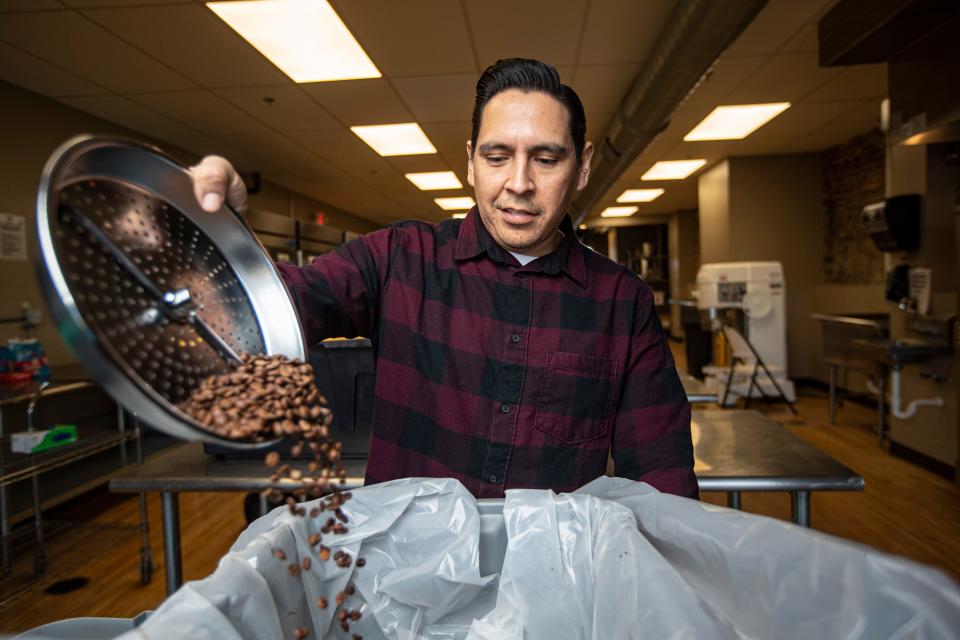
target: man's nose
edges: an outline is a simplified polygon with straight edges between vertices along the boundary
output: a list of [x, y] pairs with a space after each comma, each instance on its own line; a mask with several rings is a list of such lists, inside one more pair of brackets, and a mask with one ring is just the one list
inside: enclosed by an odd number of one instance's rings
[[527, 162], [521, 159], [516, 159], [512, 165], [510, 174], [505, 188], [510, 192], [520, 194], [527, 193], [533, 190], [534, 186]]

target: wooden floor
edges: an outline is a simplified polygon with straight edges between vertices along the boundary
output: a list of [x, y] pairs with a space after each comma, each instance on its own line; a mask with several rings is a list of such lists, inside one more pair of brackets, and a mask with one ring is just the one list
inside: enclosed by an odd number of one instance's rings
[[[960, 486], [899, 459], [878, 448], [872, 426], [875, 414], [862, 406], [846, 403], [839, 412], [839, 425], [828, 426], [825, 395], [809, 391], [802, 394], [797, 404], [800, 414], [796, 419], [779, 407], [764, 411], [798, 435], [865, 476], [867, 489], [862, 493], [815, 493], [812, 500], [812, 524], [818, 530], [940, 568], [960, 581]], [[48, 515], [58, 522], [68, 522], [70, 527], [53, 534], [49, 542], [49, 568], [44, 580], [31, 581], [32, 560], [29, 545], [20, 554], [12, 577], [0, 582], [0, 634], [31, 628], [50, 621], [77, 616], [107, 616], [130, 617], [157, 606], [164, 598], [162, 538], [159, 498], [152, 496], [149, 501], [151, 544], [158, 569], [150, 585], [140, 586], [139, 572], [138, 500], [134, 497], [118, 497], [99, 492]], [[183, 494], [180, 501], [184, 576], [188, 581], [210, 574], [245, 525], [242, 509], [243, 496], [236, 494]], [[744, 510], [783, 519], [789, 518], [789, 497], [785, 494], [743, 494]], [[89, 579], [88, 586], [56, 596], [44, 591], [53, 584], [74, 575]], [[703, 494], [703, 500], [724, 505], [724, 494]]]

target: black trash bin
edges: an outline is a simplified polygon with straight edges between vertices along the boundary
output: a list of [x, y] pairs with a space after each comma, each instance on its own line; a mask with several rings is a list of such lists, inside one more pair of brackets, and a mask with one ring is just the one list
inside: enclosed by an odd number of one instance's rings
[[703, 367], [710, 364], [712, 357], [712, 333], [703, 328], [699, 312], [695, 307], [689, 307], [683, 306], [681, 310], [681, 322], [684, 334], [684, 346], [687, 364], [687, 372], [697, 378], [703, 378]]

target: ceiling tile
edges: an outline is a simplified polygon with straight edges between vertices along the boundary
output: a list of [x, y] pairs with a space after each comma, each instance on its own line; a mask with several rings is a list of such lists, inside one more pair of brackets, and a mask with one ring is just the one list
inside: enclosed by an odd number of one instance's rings
[[587, 112], [586, 115], [587, 122], [586, 139], [597, 144], [605, 134], [612, 118], [613, 114], [609, 113], [597, 113]]
[[808, 134], [813, 132], [840, 116], [860, 105], [860, 101], [843, 101], [841, 102], [829, 102], [815, 103], [801, 102], [792, 106], [749, 136], [747, 140], [755, 136], [767, 137], [772, 136], [787, 137], [791, 138]]
[[197, 133], [197, 131], [168, 118], [122, 96], [112, 95], [108, 96], [64, 98], [60, 101], [104, 119], [163, 141], [176, 137], [181, 139]]
[[627, 91], [630, 87], [640, 68], [638, 64], [621, 65], [583, 66], [577, 67], [571, 85], [580, 97], [587, 112], [608, 113], [616, 111]]
[[313, 83], [301, 85], [315, 100], [329, 111], [342, 123], [348, 126], [398, 123], [413, 121], [412, 115], [397, 95], [387, 80], [381, 78], [338, 82]]
[[312, 158], [312, 159], [298, 162], [295, 166], [294, 171], [296, 174], [313, 181], [336, 181], [340, 182], [345, 193], [349, 193], [355, 191], [348, 186], [353, 179], [331, 163], [320, 158]]
[[726, 51], [724, 55], [737, 56], [771, 54], [777, 51], [808, 22], [815, 18], [824, 7], [833, 4], [834, 0], [770, 0], [741, 34]]
[[471, 135], [471, 124], [468, 120], [459, 122], [429, 123], [422, 124], [422, 128], [436, 148], [441, 152], [453, 151], [460, 155], [465, 155], [466, 143]]
[[880, 126], [881, 100], [877, 99], [872, 99], [861, 102], [856, 107], [828, 123], [832, 127], [839, 127], [858, 128], [865, 130]]
[[[450, 169], [442, 155], [438, 154], [426, 154], [424, 155], [398, 156], [387, 157], [387, 160], [394, 168], [402, 174], [416, 172], [446, 171]], [[410, 187], [417, 189], [411, 183]]]
[[784, 54], [773, 56], [766, 62], [739, 87], [726, 96], [725, 103], [736, 104], [762, 102], [787, 101], [795, 102], [800, 98], [841, 73], [839, 68], [820, 68], [816, 53], [801, 53], [799, 54]]
[[298, 87], [292, 84], [215, 90], [216, 94], [242, 110], [279, 131], [300, 131], [329, 129], [341, 126], [328, 112], [317, 104]]
[[368, 159], [381, 157], [354, 134], [342, 126], [337, 128], [320, 131], [290, 131], [287, 135], [319, 156], [327, 159], [334, 160], [344, 158], [357, 158]]
[[246, 134], [235, 134], [230, 137], [232, 143], [236, 146], [254, 157], [275, 164], [281, 168], [290, 171], [296, 171], [300, 164], [313, 161], [317, 158], [306, 149], [279, 133], [248, 133]]
[[478, 76], [475, 72], [465, 74], [392, 79], [392, 84], [411, 110], [419, 123], [462, 121], [465, 117], [469, 117], [472, 110]]
[[845, 68], [836, 76], [805, 97], [805, 101], [829, 101], [859, 99], [882, 98], [887, 95], [887, 64], [874, 64], [872, 65], [859, 65]]
[[[119, 7], [133, 5], [145, 5], [144, 0], [60, 0], [65, 4], [75, 8]], [[168, 4], [185, 4], [184, 0], [150, 0], [150, 3], [155, 5]]]
[[579, 40], [585, 14], [586, 0], [527, 0], [521, 3], [510, 0], [467, 0], [466, 5], [474, 42], [479, 58], [480, 66], [484, 68], [499, 59], [509, 57], [521, 57], [539, 59], [557, 67], [573, 65], [576, 61], [574, 48], [570, 44]]
[[360, 179], [369, 184], [384, 184], [396, 187], [401, 184], [402, 177], [397, 170], [384, 159], [374, 154], [374, 156], [365, 158], [358, 157], [348, 158], [340, 158], [330, 161], [343, 172], [353, 177]]
[[663, 30], [671, 13], [677, 4], [671, 0], [606, 0], [601, 2], [593, 1], [589, 8], [577, 63], [587, 65], [631, 63], [638, 63], [646, 58]]
[[0, 0], [0, 12], [37, 11], [63, 9], [65, 5], [55, 0]]
[[447, 74], [465, 72], [477, 73], [476, 62], [469, 44], [469, 34], [460, 3], [447, 0], [407, 0], [400, 2], [393, 0], [340, 0], [333, 3], [339, 15], [383, 74], [392, 78], [406, 76]]
[[35, 92], [52, 97], [105, 95], [109, 91], [74, 74], [63, 70], [32, 55], [4, 43], [0, 43], [0, 78]]
[[472, 190], [467, 181], [467, 158], [465, 152], [445, 152], [441, 153], [447, 165], [457, 176], [465, 189]]
[[190, 126], [198, 130], [213, 134], [250, 133], [268, 131], [268, 127], [263, 123], [250, 116], [208, 91], [189, 91], [185, 92], [157, 93], [131, 95], [132, 99], [156, 111]]
[[817, 24], [813, 23], [804, 27], [783, 46], [780, 50], [781, 53], [794, 53], [815, 52], [819, 52], [819, 46], [818, 29]]
[[114, 33], [134, 43], [164, 63], [205, 87], [230, 87], [280, 84], [291, 81], [253, 47], [200, 3], [172, 6], [142, 6], [134, 8], [93, 10], [84, 13], [89, 17]]
[[76, 13], [75, 12], [50, 12], [9, 14], [0, 23], [0, 38], [62, 68], [119, 92], [141, 92], [188, 89], [194, 87], [190, 81]]

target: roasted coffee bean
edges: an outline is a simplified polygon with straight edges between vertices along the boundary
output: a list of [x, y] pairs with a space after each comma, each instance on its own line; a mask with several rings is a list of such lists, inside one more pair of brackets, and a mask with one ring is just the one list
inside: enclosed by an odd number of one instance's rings
[[273, 551], [274, 555], [277, 559], [283, 561], [284, 559], [285, 561], [287, 556], [283, 550], [279, 548], [278, 548]]
[[303, 570], [308, 571], [310, 570], [311, 565], [311, 561], [309, 557], [304, 557], [301, 563]]
[[348, 616], [347, 612], [346, 611], [342, 609], [338, 611], [337, 616], [338, 620], [342, 620], [341, 621], [345, 620]]
[[301, 640], [305, 638], [309, 635], [309, 630], [301, 627], [297, 627], [294, 631], [294, 636], [297, 640]]
[[358, 621], [362, 616], [362, 613], [358, 610], [354, 610], [349, 613], [349, 617], [354, 621]]
[[339, 623], [341, 628], [344, 632], [349, 632], [350, 627], [348, 623], [346, 621], [342, 621]]
[[330, 557], [330, 548], [323, 546], [321, 546], [319, 552], [319, 556], [322, 561], [327, 561]]
[[362, 557], [358, 557], [356, 561], [356, 566], [361, 568], [366, 565], [366, 560]]
[[316, 602], [317, 606], [321, 609], [326, 609], [328, 606], [328, 602], [326, 598], [322, 596], [318, 596], [316, 600]]
[[301, 572], [299, 564], [293, 563], [288, 566], [288, 570], [291, 576], [295, 577], [299, 576]]
[[337, 593], [336, 598], [336, 602], [338, 606], [340, 606], [344, 604], [346, 597], [346, 593], [342, 591]]
[[344, 590], [347, 595], [353, 595], [355, 592], [355, 587], [351, 584], [347, 584]]
[[352, 640], [363, 640], [363, 638], [361, 635], [357, 634], [352, 634]]
[[314, 508], [310, 510], [309, 515], [312, 518], [316, 518], [318, 517], [320, 513], [320, 509], [318, 508]]
[[320, 542], [322, 538], [321, 534], [317, 533], [313, 533], [308, 536], [308, 543], [312, 546], [316, 546]]
[[348, 522], [348, 519], [345, 513], [338, 507], [334, 512], [337, 519], [344, 523]]

